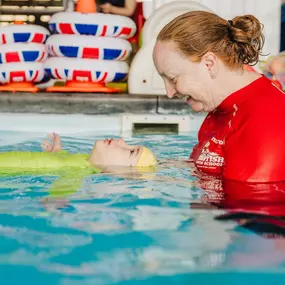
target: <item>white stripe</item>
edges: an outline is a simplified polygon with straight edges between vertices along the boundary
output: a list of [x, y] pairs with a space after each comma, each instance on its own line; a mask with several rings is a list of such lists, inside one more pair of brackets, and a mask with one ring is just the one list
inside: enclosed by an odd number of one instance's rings
[[29, 38], [27, 42], [32, 42], [33, 36], [34, 38], [34, 33], [30, 32], [30, 34]]
[[76, 24], [70, 24], [71, 30], [72, 30], [74, 34], [78, 34], [79, 33], [76, 28], [75, 25]]
[[80, 46], [78, 46], [78, 51], [77, 58], [83, 58], [83, 51], [84, 47]]
[[[122, 60], [123, 59], [123, 55], [125, 51], [126, 50], [122, 50], [120, 54], [117, 59], [118, 60]], [[126, 52], [126, 54], [127, 54], [127, 53]]]
[[99, 48], [98, 51], [99, 49], [98, 55], [99, 59], [102, 59], [103, 61], [104, 57], [104, 52], [103, 48]]
[[18, 53], [20, 61], [20, 62], [24, 62], [24, 58], [23, 53], [24, 52], [20, 51]]

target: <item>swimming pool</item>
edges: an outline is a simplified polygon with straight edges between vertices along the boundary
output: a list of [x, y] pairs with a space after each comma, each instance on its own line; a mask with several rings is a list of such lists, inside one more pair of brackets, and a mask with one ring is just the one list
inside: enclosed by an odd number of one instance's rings
[[[48, 189], [56, 177], [31, 176], [0, 178], [0, 260], [1, 284], [151, 284], [230, 284], [248, 284], [253, 283], [266, 284], [283, 280], [285, 253], [284, 241], [267, 239], [238, 227], [234, 221], [220, 222], [213, 218], [223, 212], [219, 210], [199, 210], [189, 208], [190, 202], [199, 200], [204, 192], [200, 189], [168, 182], [157, 182], [149, 180], [131, 180], [103, 174], [86, 177], [83, 187], [71, 195], [47, 202]], [[156, 135], [131, 137], [127, 141], [134, 144], [142, 143], [152, 148], [159, 159], [172, 157], [178, 159], [186, 159], [196, 140], [196, 134], [191, 135]], [[0, 151], [16, 150], [40, 150], [40, 144], [43, 134], [17, 131], [0, 131]], [[91, 150], [94, 141], [106, 137], [99, 134], [85, 132], [80, 134], [63, 135], [64, 147], [71, 152], [85, 152]], [[170, 167], [160, 170], [159, 174], [191, 180], [190, 170]]]

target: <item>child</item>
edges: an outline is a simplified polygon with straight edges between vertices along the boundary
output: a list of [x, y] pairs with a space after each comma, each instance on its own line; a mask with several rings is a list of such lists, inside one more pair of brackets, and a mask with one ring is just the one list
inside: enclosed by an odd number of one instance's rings
[[270, 78], [270, 79], [278, 81], [281, 85], [281, 89], [285, 90], [285, 52], [281, 52], [279, 55], [272, 57], [268, 58], [268, 59], [261, 67], [266, 77]]
[[[147, 172], [153, 172], [153, 168], [157, 163], [155, 156], [148, 148], [141, 146], [128, 146], [125, 141], [121, 139], [117, 140], [110, 139], [96, 141], [90, 154], [72, 154], [63, 150], [60, 137], [57, 133], [49, 135], [51, 142], [45, 140], [42, 143], [42, 148], [45, 152], [21, 152], [13, 151], [0, 153], [0, 175], [5, 176], [29, 174], [41, 174], [45, 176], [59, 176], [48, 190], [51, 197], [60, 197], [72, 194], [81, 188], [83, 180], [89, 175], [109, 172], [117, 175]], [[127, 168], [122, 173], [122, 167]]]
[[3, 173], [28, 172], [36, 172], [55, 171], [71, 169], [77, 171], [82, 170], [87, 173], [96, 173], [101, 172], [101, 168], [108, 166], [143, 167], [154, 167], [157, 163], [156, 158], [148, 148], [141, 146], [128, 146], [125, 141], [121, 139], [117, 140], [110, 139], [96, 141], [90, 154], [71, 154], [63, 150], [60, 137], [58, 134], [54, 133], [50, 136], [51, 142], [43, 141], [42, 146], [44, 152], [6, 152], [0, 153], [0, 172]]

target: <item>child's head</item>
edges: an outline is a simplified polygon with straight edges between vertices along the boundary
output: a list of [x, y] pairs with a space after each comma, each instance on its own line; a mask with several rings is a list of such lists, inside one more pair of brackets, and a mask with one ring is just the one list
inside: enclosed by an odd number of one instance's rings
[[104, 140], [100, 140], [95, 143], [89, 158], [90, 163], [94, 165], [111, 166], [117, 166], [140, 167], [151, 167], [156, 165], [157, 163], [156, 159], [154, 155], [148, 148], [141, 146], [130, 146], [122, 139], [114, 140], [116, 139], [108, 139]]

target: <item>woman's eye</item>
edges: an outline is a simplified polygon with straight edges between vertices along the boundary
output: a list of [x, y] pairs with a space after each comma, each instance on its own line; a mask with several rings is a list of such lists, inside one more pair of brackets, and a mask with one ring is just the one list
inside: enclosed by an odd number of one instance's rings
[[132, 156], [134, 154], [135, 150], [131, 150], [130, 152], [130, 156]]

